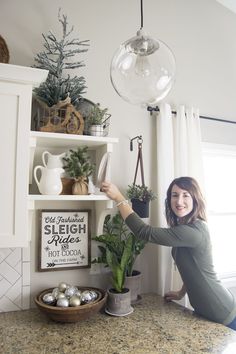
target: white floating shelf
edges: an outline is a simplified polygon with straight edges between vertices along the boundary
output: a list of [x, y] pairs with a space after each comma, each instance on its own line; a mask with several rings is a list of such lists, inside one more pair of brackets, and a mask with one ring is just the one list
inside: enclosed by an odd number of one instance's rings
[[105, 195], [60, 195], [43, 195], [31, 194], [33, 195], [28, 195], [28, 200], [31, 201], [110, 201], [110, 199]]
[[98, 137], [83, 135], [66, 134], [60, 133], [49, 133], [34, 131], [30, 131], [30, 141], [31, 147], [46, 147], [44, 146], [51, 147], [62, 147], [75, 146], [83, 144], [92, 147], [96, 147], [111, 143], [112, 144], [119, 142], [118, 138], [104, 137]]

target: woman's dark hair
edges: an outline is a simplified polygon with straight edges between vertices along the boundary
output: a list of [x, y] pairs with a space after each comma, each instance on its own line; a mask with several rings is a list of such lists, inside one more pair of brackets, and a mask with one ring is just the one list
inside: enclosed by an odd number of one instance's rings
[[[167, 191], [167, 196], [165, 202], [165, 209], [167, 224], [170, 226], [175, 226], [179, 224], [188, 224], [193, 223], [196, 219], [200, 219], [206, 221], [206, 216], [204, 199], [197, 181], [191, 177], [180, 177], [173, 180], [170, 185]], [[180, 188], [187, 191], [191, 196], [193, 200], [193, 210], [189, 214], [182, 218], [180, 222], [178, 217], [173, 213], [171, 206], [171, 195], [172, 189], [175, 184]]]

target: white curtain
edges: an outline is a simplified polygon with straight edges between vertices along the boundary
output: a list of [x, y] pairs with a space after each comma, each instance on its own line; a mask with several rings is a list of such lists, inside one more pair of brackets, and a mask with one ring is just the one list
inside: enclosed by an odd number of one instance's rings
[[[164, 210], [164, 204], [168, 187], [172, 180], [177, 177], [184, 176], [190, 176], [195, 178], [199, 183], [202, 188], [203, 184], [203, 167], [201, 151], [201, 138], [199, 116], [199, 110], [192, 108], [187, 108], [183, 106], [178, 106], [176, 115], [171, 113], [171, 108], [169, 104], [161, 104], [160, 111], [156, 116], [156, 142], [157, 164], [157, 184], [156, 188], [157, 192], [157, 226], [165, 227], [166, 225]], [[158, 293], [162, 295], [169, 290], [178, 290], [182, 285], [180, 277], [174, 266], [171, 255], [171, 249], [168, 247], [160, 246], [158, 249]], [[186, 301], [182, 304], [186, 305]]]

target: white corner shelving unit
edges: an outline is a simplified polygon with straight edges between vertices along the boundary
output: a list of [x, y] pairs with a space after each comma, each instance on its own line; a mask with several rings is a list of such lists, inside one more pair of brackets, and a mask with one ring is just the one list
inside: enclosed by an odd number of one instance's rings
[[[33, 172], [35, 165], [35, 156], [37, 156], [37, 150], [43, 151], [46, 150], [52, 153], [56, 152], [61, 153], [80, 146], [88, 146], [88, 150], [94, 154], [96, 169], [96, 174], [102, 158], [105, 153], [108, 152], [112, 153], [114, 144], [118, 143], [118, 139], [109, 137], [96, 137], [92, 136], [42, 132], [34, 131], [30, 131], [30, 153], [29, 176], [30, 183], [34, 183], [33, 178]], [[61, 205], [61, 201], [69, 210], [71, 202], [89, 202], [93, 203], [96, 214], [96, 232], [102, 232], [103, 215], [107, 209], [113, 208], [113, 203], [104, 193], [98, 192], [96, 194], [86, 195], [40, 195], [36, 187], [37, 193], [29, 194], [28, 197], [28, 210], [35, 210], [41, 207], [45, 201], [48, 208], [49, 203]], [[96, 181], [96, 175], [95, 177], [95, 183]]]
[[48, 72], [44, 70], [26, 67], [0, 63], [0, 92], [1, 122], [2, 128], [0, 132], [0, 142], [1, 146], [0, 151], [1, 176], [0, 193], [0, 223], [1, 227], [0, 234], [0, 248], [19, 247], [28, 247], [29, 236], [28, 228], [29, 216], [27, 205], [28, 183], [29, 149], [29, 137], [31, 118], [31, 111], [32, 89], [46, 79]]

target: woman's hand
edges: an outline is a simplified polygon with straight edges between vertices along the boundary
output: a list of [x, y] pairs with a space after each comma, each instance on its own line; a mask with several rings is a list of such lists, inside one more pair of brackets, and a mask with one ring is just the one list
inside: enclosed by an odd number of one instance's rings
[[168, 302], [175, 300], [180, 300], [184, 297], [183, 296], [180, 291], [171, 291], [169, 292], [164, 295], [164, 299]]
[[125, 200], [125, 198], [119, 190], [117, 186], [109, 182], [106, 182], [106, 181], [102, 183], [101, 190], [106, 193], [109, 198], [117, 202], [117, 203], [123, 200]]
[[134, 212], [128, 202], [119, 190], [116, 185], [113, 184], [105, 181], [106, 182], [103, 182], [101, 186], [101, 190], [106, 193], [108, 197], [116, 202], [121, 215], [122, 216], [124, 220], [131, 214]]
[[172, 291], [168, 292], [164, 295], [164, 299], [168, 302], [175, 300], [180, 300], [185, 296], [186, 292], [186, 288], [184, 284], [183, 284], [182, 288], [178, 291]]

